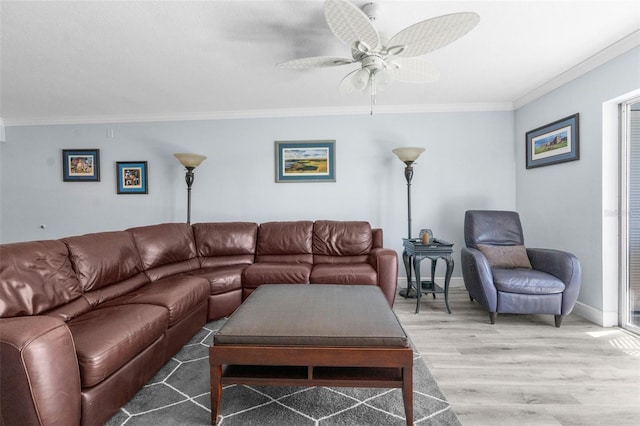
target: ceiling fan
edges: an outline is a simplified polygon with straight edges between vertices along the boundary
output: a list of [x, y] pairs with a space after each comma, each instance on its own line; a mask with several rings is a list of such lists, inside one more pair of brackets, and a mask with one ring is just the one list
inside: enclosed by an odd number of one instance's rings
[[372, 23], [378, 8], [375, 3], [369, 3], [363, 6], [362, 10], [346, 0], [325, 0], [324, 5], [324, 13], [328, 25], [336, 37], [351, 48], [351, 57], [324, 56], [300, 58], [277, 64], [278, 68], [299, 69], [339, 66], [357, 63], [361, 66], [345, 76], [339, 86], [340, 93], [347, 94], [368, 89], [371, 97], [371, 115], [377, 91], [385, 88], [395, 81], [415, 83], [424, 83], [436, 81], [441, 76], [438, 68], [418, 56], [434, 51], [451, 43], [466, 34], [476, 26], [480, 19], [478, 14], [471, 12], [462, 12], [445, 15], [419, 22], [402, 30], [389, 39], [379, 33]]

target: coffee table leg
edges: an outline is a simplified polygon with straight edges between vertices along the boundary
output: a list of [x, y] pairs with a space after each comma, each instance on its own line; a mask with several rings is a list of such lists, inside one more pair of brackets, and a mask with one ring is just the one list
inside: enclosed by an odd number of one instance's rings
[[412, 366], [403, 368], [403, 386], [402, 390], [405, 413], [406, 422], [407, 426], [413, 426], [413, 388], [412, 381], [413, 377], [412, 372]]
[[210, 367], [210, 376], [211, 398], [211, 424], [216, 425], [218, 421], [222, 391], [221, 377], [222, 371], [222, 365], [215, 365], [211, 364]]

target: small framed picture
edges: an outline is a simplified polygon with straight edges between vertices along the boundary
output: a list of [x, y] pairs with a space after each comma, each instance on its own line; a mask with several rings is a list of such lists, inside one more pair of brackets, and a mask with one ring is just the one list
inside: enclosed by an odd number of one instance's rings
[[538, 128], [530, 131], [526, 133], [526, 169], [545, 166], [579, 159], [579, 113], [570, 116]]
[[74, 181], [79, 182], [95, 182], [100, 181], [100, 172], [99, 149], [64, 149], [62, 153], [63, 177], [63, 181], [68, 182]]
[[284, 141], [275, 143], [276, 175], [276, 182], [336, 182], [335, 165], [335, 141], [329, 140], [327, 141]]
[[117, 194], [148, 194], [147, 161], [136, 161], [134, 162], [116, 162], [117, 188]]

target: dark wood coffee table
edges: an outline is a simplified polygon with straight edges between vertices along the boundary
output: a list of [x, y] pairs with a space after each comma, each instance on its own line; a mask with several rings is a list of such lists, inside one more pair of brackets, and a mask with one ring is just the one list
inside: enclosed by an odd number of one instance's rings
[[380, 289], [376, 286], [354, 285], [276, 285], [259, 286], [228, 320], [214, 337], [214, 343], [209, 349], [212, 425], [218, 421], [223, 384], [281, 385], [286, 386], [324, 386], [402, 388], [406, 425], [413, 425], [413, 397], [412, 388], [413, 352], [406, 335]]

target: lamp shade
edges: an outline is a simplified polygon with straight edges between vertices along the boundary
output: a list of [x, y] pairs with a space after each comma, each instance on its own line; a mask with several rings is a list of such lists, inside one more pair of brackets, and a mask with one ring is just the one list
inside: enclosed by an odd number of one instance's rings
[[203, 155], [188, 153], [177, 153], [173, 155], [180, 161], [180, 163], [185, 167], [190, 168], [194, 168], [199, 166], [207, 157]]
[[425, 151], [425, 148], [419, 147], [405, 147], [401, 148], [397, 148], [392, 150], [392, 151], [401, 161], [406, 162], [412, 162], [416, 161], [421, 154]]

